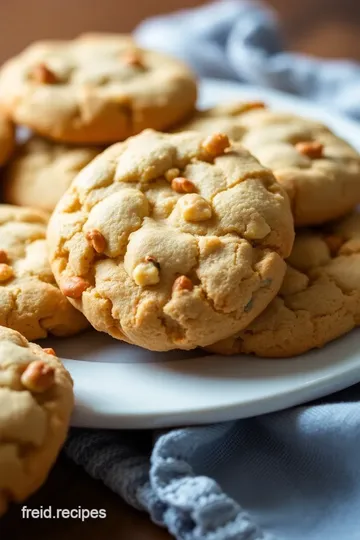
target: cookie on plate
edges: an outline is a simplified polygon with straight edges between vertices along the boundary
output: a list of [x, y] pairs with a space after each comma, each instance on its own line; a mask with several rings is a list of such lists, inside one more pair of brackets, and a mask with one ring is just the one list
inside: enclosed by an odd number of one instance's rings
[[27, 339], [32, 340], [46, 337], [49, 333], [59, 336], [65, 336], [75, 334], [87, 326], [86, 319], [68, 301], [57, 286], [48, 261], [46, 241], [46, 232], [48, 217], [46, 213], [36, 209], [6, 205], [0, 205], [0, 325], [12, 328], [22, 333]]
[[288, 260], [287, 272], [278, 296], [272, 301], [264, 312], [243, 331], [232, 337], [210, 346], [208, 350], [223, 354], [250, 353], [266, 357], [290, 357], [324, 345], [351, 330], [360, 323], [360, 214], [352, 214], [339, 222], [321, 230], [299, 232], [296, 236], [292, 253]]
[[9, 158], [13, 151], [15, 144], [15, 131], [14, 126], [10, 120], [0, 111], [0, 166], [4, 165]]
[[243, 328], [268, 304], [280, 287], [285, 269], [283, 258], [289, 255], [293, 241], [293, 222], [288, 198], [269, 170], [260, 165], [242, 146], [231, 143], [225, 135], [217, 134], [209, 137], [193, 132], [170, 135], [147, 130], [141, 134], [108, 148], [81, 171], [57, 206], [49, 224], [48, 237], [52, 269], [62, 291], [78, 309], [82, 311], [96, 329], [152, 350], [189, 349], [214, 342], [219, 336], [228, 337], [234, 328]]
[[288, 113], [278, 113], [269, 110], [260, 102], [225, 105], [197, 113], [194, 118], [177, 129], [194, 129], [203, 133], [211, 132], [219, 129], [235, 140], [240, 141], [264, 165], [272, 169], [275, 176], [290, 196], [295, 224], [299, 226], [320, 224], [343, 216], [353, 209], [356, 204], [360, 203], [360, 155], [349, 144], [333, 133], [323, 124]]
[[21, 502], [43, 484], [65, 440], [74, 403], [72, 381], [69, 374], [55, 355], [53, 349], [43, 349], [38, 345], [28, 342], [19, 332], [0, 326], [0, 516], [5, 512], [10, 502]]
[[78, 172], [86, 165], [99, 153], [100, 149], [93, 147], [70, 146], [56, 143], [34, 136], [18, 147], [17, 152], [6, 168], [2, 179], [3, 187], [3, 196], [4, 202], [22, 206], [29, 206], [51, 212]]
[[1, 104], [16, 123], [22, 124], [43, 135], [59, 141], [82, 143], [107, 143], [122, 140], [149, 127], [164, 130], [183, 119], [194, 108], [197, 93], [195, 77], [186, 66], [179, 61], [157, 52], [139, 49], [129, 36], [89, 34], [71, 41], [52, 41], [36, 42], [5, 64], [0, 73], [0, 88]]

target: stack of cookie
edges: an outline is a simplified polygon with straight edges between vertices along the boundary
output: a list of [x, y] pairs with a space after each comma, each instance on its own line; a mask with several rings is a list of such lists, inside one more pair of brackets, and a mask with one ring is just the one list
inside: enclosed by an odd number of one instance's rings
[[[321, 124], [292, 115], [273, 112], [260, 102], [228, 104], [205, 111], [195, 111], [196, 81], [186, 66], [161, 54], [139, 49], [128, 36], [85, 35], [71, 42], [38, 42], [4, 65], [0, 73], [0, 161], [4, 204], [0, 205], [0, 397], [4, 413], [0, 421], [0, 514], [10, 500], [21, 500], [42, 482], [65, 436], [71, 410], [72, 396], [70, 379], [52, 351], [27, 343], [52, 334], [59, 336], [73, 335], [90, 325], [114, 338], [156, 351], [202, 347], [223, 354], [251, 353], [263, 356], [292, 356], [320, 346], [352, 329], [360, 320], [360, 219], [353, 209], [360, 201], [360, 158], [357, 152]], [[28, 128], [23, 141], [15, 143], [14, 125]]]

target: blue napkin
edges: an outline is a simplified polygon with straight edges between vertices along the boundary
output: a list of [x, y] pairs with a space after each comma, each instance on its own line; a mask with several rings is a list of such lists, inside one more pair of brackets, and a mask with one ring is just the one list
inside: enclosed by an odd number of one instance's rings
[[[170, 430], [166, 432], [143, 432], [72, 430], [66, 446], [66, 453], [94, 477], [100, 479], [133, 506], [148, 512], [155, 522], [166, 527], [179, 540], [360, 540], [360, 384], [320, 402], [264, 416], [209, 426]], [[139, 41], [147, 46], [164, 50], [183, 58], [201, 75], [235, 79], [278, 88], [312, 98], [360, 118], [360, 67], [349, 62], [316, 60], [284, 52], [280, 28], [273, 13], [260, 4], [240, 1], [225, 1], [189, 11], [148, 21], [142, 24], [136, 32]]]

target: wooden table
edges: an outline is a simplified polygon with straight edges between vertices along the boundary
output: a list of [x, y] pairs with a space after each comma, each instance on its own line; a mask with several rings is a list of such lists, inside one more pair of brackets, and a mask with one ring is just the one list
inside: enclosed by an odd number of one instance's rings
[[[52, 506], [56, 508], [103, 508], [107, 509], [107, 518], [83, 522], [76, 520], [21, 520], [20, 507], [14, 507], [0, 523], [0, 537], [5, 539], [22, 540], [27, 537], [39, 540], [77, 540], [82, 537], [91, 540], [163, 540], [171, 538], [165, 531], [152, 524], [146, 516], [128, 507], [115, 495], [100, 483], [89, 478], [85, 473], [62, 456], [58, 461], [45, 486], [26, 503], [29, 507]], [[63, 0], [58, 3], [41, 0], [23, 1], [0, 2], [0, 61], [22, 47], [32, 39], [43, 37], [56, 37], [71, 36], [90, 28], [110, 31], [129, 30], [143, 17], [155, 12], [160, 12], [201, 3], [195, 0], [158, 0], [154, 3], [144, 0], [131, 3], [112, 0]], [[286, 0], [270, 0], [270, 4], [277, 8], [283, 19], [290, 47], [311, 54], [329, 57], [347, 57], [360, 60], [360, 41], [358, 37], [360, 26], [360, 4], [352, 0], [304, 0], [297, 2]]]

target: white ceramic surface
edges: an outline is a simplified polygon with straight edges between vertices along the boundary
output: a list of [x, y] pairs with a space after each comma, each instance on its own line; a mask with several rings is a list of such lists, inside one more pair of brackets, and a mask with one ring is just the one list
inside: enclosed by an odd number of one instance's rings
[[[75, 383], [76, 405], [72, 424], [76, 426], [110, 428], [149, 428], [213, 422], [256, 415], [289, 407], [322, 396], [360, 381], [360, 364], [359, 329], [321, 349], [289, 360], [258, 359], [247, 357], [207, 356], [203, 351], [154, 353], [113, 340], [108, 336], [91, 331], [68, 339], [46, 339], [47, 346], [53, 346], [70, 371]], [[208, 106], [227, 99], [232, 100], [262, 99], [275, 108], [290, 111], [323, 121], [360, 150], [360, 126], [344, 118], [299, 99], [277, 92], [208, 79], [201, 85], [200, 106]]]

